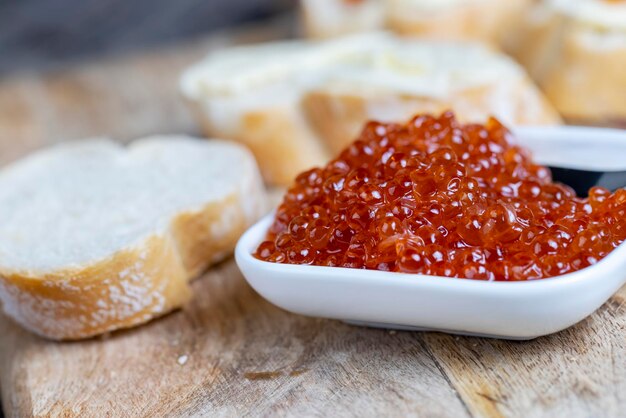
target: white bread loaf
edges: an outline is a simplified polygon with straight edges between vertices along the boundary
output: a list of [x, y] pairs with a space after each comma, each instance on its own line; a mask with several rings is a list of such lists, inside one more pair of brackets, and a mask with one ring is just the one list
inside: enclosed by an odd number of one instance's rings
[[497, 45], [516, 22], [521, 12], [528, 8], [533, 0], [352, 0], [301, 0], [301, 13], [307, 35], [314, 38], [327, 38], [345, 34], [370, 31], [385, 28], [401, 34], [438, 39], [477, 40]]
[[429, 41], [400, 38], [384, 33], [351, 36], [323, 42], [296, 41], [235, 48], [216, 52], [184, 73], [181, 79], [182, 92], [192, 104], [207, 135], [231, 138], [246, 144], [256, 156], [266, 181], [277, 184], [289, 184], [298, 173], [313, 166], [322, 164], [335, 152], [353, 140], [364, 122], [370, 119], [390, 121], [402, 120], [421, 112], [440, 112], [452, 108], [463, 121], [481, 121], [493, 114], [508, 124], [550, 124], [559, 122], [558, 116], [527, 77], [524, 70], [507, 57], [477, 44]]
[[508, 47], [520, 62], [524, 64], [554, 105], [566, 119], [575, 123], [610, 124], [625, 125], [626, 118], [626, 1], [592, 0], [546, 0], [529, 13], [523, 30]]
[[205, 141], [181, 137], [154, 137], [136, 141], [126, 148], [109, 140], [88, 140], [60, 145], [34, 154], [3, 169], [0, 173], [0, 300], [5, 313], [29, 330], [51, 339], [78, 339], [146, 322], [182, 305], [190, 296], [188, 281], [200, 273], [210, 264], [221, 260], [231, 252], [240, 234], [262, 214], [264, 201], [260, 176], [252, 155], [240, 145], [217, 140]]

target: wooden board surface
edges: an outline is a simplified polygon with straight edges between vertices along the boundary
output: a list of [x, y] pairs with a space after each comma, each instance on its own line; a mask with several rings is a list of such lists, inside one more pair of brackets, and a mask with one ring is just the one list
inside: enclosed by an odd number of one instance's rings
[[[0, 316], [0, 386], [6, 416], [326, 416], [355, 415], [363, 416], [486, 417], [619, 417], [626, 412], [626, 287], [593, 315], [569, 330], [529, 342], [509, 342], [432, 333], [398, 332], [352, 327], [336, 321], [307, 318], [287, 313], [265, 302], [244, 281], [232, 260], [225, 261], [193, 283], [196, 299], [181, 310], [140, 328], [84, 342], [60, 344], [43, 340], [20, 329], [9, 320]], [[270, 39], [285, 35], [283, 24], [275, 28], [248, 30], [237, 36], [222, 35], [170, 50], [90, 64], [49, 75], [19, 75], [0, 82], [0, 160], [3, 164], [44, 145], [96, 135], [110, 135], [123, 141], [151, 133], [197, 132], [176, 90], [176, 81], [179, 71], [211, 48], [257, 38]]]

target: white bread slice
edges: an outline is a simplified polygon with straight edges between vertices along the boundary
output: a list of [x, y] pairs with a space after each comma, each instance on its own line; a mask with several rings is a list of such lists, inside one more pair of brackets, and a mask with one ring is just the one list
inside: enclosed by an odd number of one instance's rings
[[0, 299], [5, 313], [29, 330], [51, 339], [78, 339], [140, 324], [180, 306], [191, 296], [187, 281], [231, 252], [240, 234], [263, 213], [264, 194], [257, 166], [251, 154], [240, 145], [218, 140], [205, 141], [182, 137], [153, 137], [134, 142], [126, 148], [109, 140], [88, 140], [60, 145], [34, 154], [3, 169], [0, 173]]
[[481, 121], [492, 113], [508, 124], [532, 124], [559, 123], [559, 117], [528, 78], [522, 68], [505, 56], [477, 44], [406, 39], [383, 33], [350, 36], [323, 42], [294, 41], [235, 48], [215, 53], [185, 72], [181, 79], [181, 90], [194, 107], [207, 135], [231, 138], [245, 143], [255, 154], [266, 180], [275, 184], [289, 184], [299, 172], [323, 163], [336, 151], [352, 140], [365, 121], [375, 119], [391, 121], [404, 119], [420, 112], [438, 112], [452, 108], [462, 120]]
[[495, 46], [499, 45], [506, 34], [516, 23], [520, 13], [530, 6], [533, 0], [385, 0], [387, 16], [387, 27], [400, 34], [425, 37], [436, 39], [470, 40], [481, 41]]
[[528, 14], [523, 31], [516, 37], [518, 42], [509, 44], [509, 49], [521, 63], [526, 66], [550, 99], [565, 118], [574, 123], [610, 124], [625, 125], [626, 118], [626, 2], [601, 0], [549, 0], [540, 4]]
[[535, 125], [556, 124], [560, 122], [559, 116], [528, 77], [520, 66], [506, 56], [479, 44], [437, 41], [416, 41], [403, 38], [396, 38], [377, 49], [372, 49], [364, 60], [349, 71], [341, 71], [329, 78], [327, 82], [309, 90], [303, 99], [303, 108], [311, 125], [316, 127], [330, 150], [335, 153], [347, 146], [358, 133], [366, 120], [381, 120], [386, 121], [405, 120], [418, 113], [438, 114], [449, 109], [454, 110], [458, 118], [465, 122], [478, 122], [492, 115], [509, 125]]
[[306, 35], [311, 38], [330, 38], [348, 34], [383, 29], [385, 21], [385, 11], [384, 2], [380, 0], [301, 0], [301, 15]]
[[352, 0], [302, 0], [301, 5], [301, 13], [307, 35], [313, 38], [328, 38], [353, 33], [377, 30], [386, 28], [400, 34], [437, 39], [476, 40], [498, 45], [503, 37], [516, 22], [521, 12], [529, 7], [533, 0]]
[[[266, 44], [256, 46], [225, 49], [213, 53], [205, 60], [186, 71], [181, 78], [181, 91], [189, 101], [206, 135], [233, 139], [246, 145], [255, 154], [264, 178], [271, 184], [288, 185], [300, 171], [325, 163], [326, 153], [307, 123], [299, 109], [303, 89], [320, 73], [335, 59], [333, 53], [312, 53], [305, 42], [292, 41]], [[308, 69], [303, 73], [298, 73], [302, 67]]]

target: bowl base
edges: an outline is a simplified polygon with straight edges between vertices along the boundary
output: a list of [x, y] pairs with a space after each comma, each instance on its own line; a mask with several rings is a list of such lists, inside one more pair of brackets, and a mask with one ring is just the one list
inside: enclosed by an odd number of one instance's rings
[[521, 341], [529, 341], [538, 337], [522, 337], [506, 336], [487, 334], [475, 333], [463, 331], [440, 329], [405, 325], [374, 322], [353, 320], [342, 320], [347, 324], [351, 325], [393, 330], [408, 331], [435, 332], [439, 332], [456, 335], [472, 337], [476, 337], [497, 339]]

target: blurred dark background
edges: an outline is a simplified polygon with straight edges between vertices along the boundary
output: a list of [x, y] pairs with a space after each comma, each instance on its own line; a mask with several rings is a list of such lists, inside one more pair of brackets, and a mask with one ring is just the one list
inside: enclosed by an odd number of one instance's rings
[[39, 69], [82, 60], [95, 56], [123, 53], [170, 44], [189, 38], [197, 37], [218, 30], [274, 17], [294, 7], [296, 0], [0, 0], [0, 75], [27, 69]]

